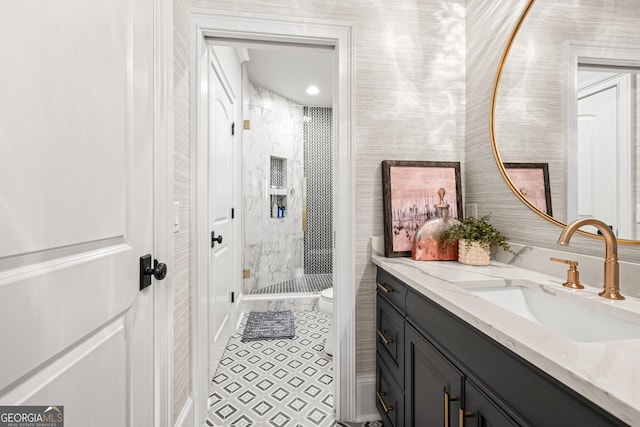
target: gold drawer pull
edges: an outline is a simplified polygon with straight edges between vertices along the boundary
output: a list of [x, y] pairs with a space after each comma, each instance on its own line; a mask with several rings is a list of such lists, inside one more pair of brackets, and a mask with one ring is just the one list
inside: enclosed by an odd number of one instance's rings
[[465, 411], [464, 409], [460, 408], [459, 411], [459, 427], [464, 427], [464, 419], [468, 417], [472, 417], [473, 415], [473, 413], [469, 411]]
[[389, 293], [393, 292], [393, 289], [389, 287], [382, 283], [378, 282], [377, 283], [377, 288], [381, 290], [381, 291], [385, 293]]
[[445, 420], [444, 425], [445, 427], [449, 427], [450, 425], [449, 419], [450, 417], [450, 402], [459, 400], [458, 399], [458, 398], [450, 396], [448, 392], [444, 392], [444, 408]]
[[393, 407], [389, 406], [387, 406], [383, 399], [383, 396], [385, 396], [385, 393], [383, 392], [377, 392], [377, 397], [385, 413], [387, 413], [393, 410]]
[[385, 331], [381, 329], [377, 329], [377, 332], [380, 337], [386, 345], [387, 345], [393, 342], [393, 340], [389, 338], [388, 338], [384, 335]]

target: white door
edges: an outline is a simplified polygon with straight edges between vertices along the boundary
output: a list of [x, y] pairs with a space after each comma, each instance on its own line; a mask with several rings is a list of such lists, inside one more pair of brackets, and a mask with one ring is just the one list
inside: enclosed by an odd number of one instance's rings
[[65, 427], [153, 426], [153, 286], [139, 291], [139, 257], [153, 251], [153, 0], [52, 0], [31, 2], [0, 1], [0, 247], [0, 405], [63, 405]]
[[232, 261], [232, 220], [231, 216], [232, 202], [232, 153], [233, 111], [235, 96], [220, 63], [217, 59], [213, 48], [208, 48], [208, 71], [209, 103], [208, 101], [209, 115], [208, 137], [209, 145], [209, 227], [212, 240], [209, 265], [209, 353], [210, 379], [214, 373], [232, 329], [231, 315]]
[[[592, 216], [600, 219], [612, 227], [615, 235], [629, 237], [631, 232], [631, 197], [630, 114], [628, 103], [630, 78], [628, 74], [621, 74], [584, 89], [579, 93], [578, 106], [578, 142], [575, 159], [577, 198], [574, 206], [569, 206], [569, 213], [576, 212], [569, 219], [585, 216]], [[589, 231], [596, 232], [591, 226]]]

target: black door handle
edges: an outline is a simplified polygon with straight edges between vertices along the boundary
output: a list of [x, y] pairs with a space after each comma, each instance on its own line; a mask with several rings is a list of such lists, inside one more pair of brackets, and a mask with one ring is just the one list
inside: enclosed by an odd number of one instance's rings
[[213, 248], [216, 242], [219, 244], [221, 244], [223, 240], [223, 236], [221, 235], [217, 235], [219, 236], [215, 237], [215, 231], [212, 231], [211, 234], [211, 247]]
[[166, 277], [167, 271], [167, 267], [165, 263], [160, 263], [156, 260], [153, 260], [153, 267], [151, 266], [152, 258], [153, 257], [149, 254], [140, 257], [140, 291], [151, 285], [151, 276], [155, 277], [158, 280], [162, 280]]

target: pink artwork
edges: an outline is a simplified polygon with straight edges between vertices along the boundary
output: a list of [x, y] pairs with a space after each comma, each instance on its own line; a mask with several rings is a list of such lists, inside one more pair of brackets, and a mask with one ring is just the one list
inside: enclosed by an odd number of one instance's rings
[[439, 203], [438, 191], [441, 187], [445, 189], [445, 203], [449, 204], [449, 213], [452, 218], [460, 218], [462, 211], [462, 207], [459, 162], [429, 162], [385, 161], [383, 165], [383, 180], [385, 227], [385, 256], [410, 256], [413, 238], [417, 229], [426, 221], [435, 217], [435, 204]]
[[552, 215], [548, 168], [548, 163], [505, 163], [504, 165], [510, 179], [521, 195], [540, 211], [549, 215]]

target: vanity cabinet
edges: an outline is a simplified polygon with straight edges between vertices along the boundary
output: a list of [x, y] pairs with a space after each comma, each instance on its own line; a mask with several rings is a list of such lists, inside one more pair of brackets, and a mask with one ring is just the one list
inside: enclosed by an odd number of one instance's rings
[[473, 426], [624, 426], [624, 423], [454, 315], [399, 280], [385, 270], [378, 268], [376, 371], [378, 410], [385, 426], [401, 427], [448, 426], [468, 427]]

